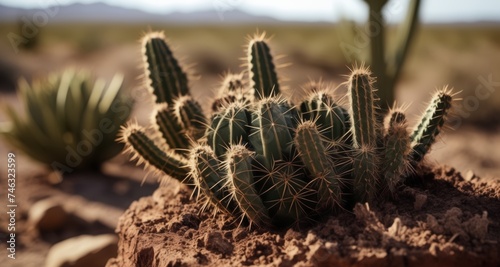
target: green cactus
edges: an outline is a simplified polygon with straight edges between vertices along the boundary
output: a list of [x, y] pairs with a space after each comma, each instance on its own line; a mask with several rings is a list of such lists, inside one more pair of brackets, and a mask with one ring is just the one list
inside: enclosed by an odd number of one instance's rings
[[381, 109], [385, 111], [395, 102], [395, 86], [399, 79], [411, 44], [417, 28], [421, 0], [411, 0], [406, 13], [405, 19], [398, 27], [396, 33], [395, 41], [393, 45], [388, 44], [386, 36], [386, 25], [382, 12], [389, 0], [365, 0], [369, 8], [369, 13], [368, 22], [370, 29], [368, 36], [370, 39], [370, 56], [368, 60], [374, 74], [377, 78], [375, 85], [380, 89], [379, 96], [382, 101], [381, 105]]
[[189, 91], [187, 75], [186, 74], [179, 65], [171, 50], [167, 45], [163, 33], [155, 32], [149, 34], [147, 38], [143, 38], [143, 42], [144, 66], [147, 84], [157, 103], [165, 103], [172, 105], [174, 101], [181, 96], [188, 95]]
[[300, 109], [305, 120], [311, 120], [315, 122], [324, 138], [331, 140], [344, 140], [346, 137], [345, 133], [349, 131], [350, 125], [350, 120], [348, 112], [342, 107], [338, 105], [325, 89], [318, 91], [314, 91], [306, 100], [301, 103]]
[[216, 112], [225, 106], [233, 102], [242, 102], [246, 104], [250, 104], [253, 100], [253, 88], [249, 88], [245, 86], [243, 78], [243, 74], [237, 74], [227, 73], [224, 77], [222, 84], [216, 95], [216, 97], [212, 105], [212, 112], [215, 113]]
[[271, 225], [271, 220], [268, 214], [268, 210], [264, 204], [260, 195], [254, 185], [255, 183], [255, 178], [253, 174], [253, 168], [254, 152], [248, 150], [245, 146], [239, 145], [234, 145], [229, 148], [224, 164], [227, 171], [227, 187], [228, 187], [233, 199], [237, 202], [242, 212], [250, 222], [259, 226], [267, 226]]
[[379, 158], [377, 154], [377, 139], [380, 126], [378, 124], [376, 117], [376, 105], [373, 86], [373, 82], [368, 71], [362, 67], [353, 71], [349, 80], [348, 93], [350, 97], [351, 131], [353, 135], [353, 186], [355, 198], [361, 201], [370, 200], [374, 200], [377, 192], [374, 188], [379, 184]]
[[248, 46], [248, 69], [250, 85], [254, 90], [255, 97], [259, 99], [279, 95], [280, 89], [277, 75], [275, 70], [275, 66], [272, 60], [269, 47], [265, 41], [265, 34], [258, 35], [251, 40]]
[[277, 98], [264, 98], [256, 103], [255, 111], [252, 113], [251, 132], [249, 138], [249, 140], [258, 154], [263, 155], [266, 160], [265, 166], [269, 168], [272, 166], [274, 161], [289, 159], [292, 155], [292, 147], [293, 137], [289, 129], [292, 125], [292, 115], [290, 111], [291, 109], [284, 100]]
[[294, 143], [303, 162], [313, 178], [313, 182], [318, 191], [318, 210], [324, 210], [338, 205], [342, 202], [341, 182], [342, 178], [336, 173], [333, 164], [328, 156], [328, 149], [324, 147], [321, 135], [313, 121], [305, 121], [297, 127]]
[[[405, 115], [400, 109], [392, 112], [385, 127], [376, 120], [378, 106], [374, 92], [373, 79], [369, 71], [363, 67], [354, 69], [348, 81], [350, 105], [347, 109], [339, 105], [327, 89], [315, 90], [298, 106], [292, 105], [280, 92], [272, 58], [263, 36], [258, 36], [250, 41], [248, 58], [249, 68], [248, 81], [244, 81], [241, 75], [227, 75], [212, 106], [211, 119], [206, 123], [200, 123], [197, 128], [206, 127], [204, 136], [192, 134], [191, 126], [205, 118], [197, 108], [181, 109], [187, 114], [180, 114], [179, 108], [168, 109], [172, 104], [189, 100], [189, 105], [199, 107], [189, 94], [189, 90], [165, 92], [151, 91], [155, 94], [168, 95], [173, 101], [158, 105], [155, 120], [158, 139], [156, 144], [139, 126], [130, 126], [123, 131], [123, 140], [138, 159], [161, 172], [184, 183], [193, 185], [197, 196], [204, 201], [203, 208], [210, 206], [215, 210], [227, 213], [257, 227], [285, 227], [307, 221], [352, 205], [346, 196], [353, 193], [356, 201], [375, 201], [377, 196], [388, 190], [394, 194], [411, 170], [411, 165], [419, 164], [441, 128], [452, 97], [448, 91], [441, 91], [431, 105], [411, 138], [407, 132]], [[166, 43], [156, 45], [169, 51]], [[146, 57], [145, 62], [154, 62]], [[175, 137], [175, 131], [182, 134]], [[190, 151], [188, 156], [182, 151]]]
[[384, 184], [393, 196], [396, 192], [397, 187], [411, 170], [410, 159], [411, 146], [410, 137], [407, 128], [407, 124], [406, 117], [401, 109], [394, 109], [389, 112], [387, 119], [386, 128], [387, 132], [384, 137], [384, 146], [382, 166], [383, 166], [383, 179], [385, 179]]
[[219, 113], [213, 116], [211, 125], [207, 130], [207, 142], [208, 144], [219, 158], [223, 157], [230, 145], [241, 143], [248, 143], [250, 127], [248, 127], [251, 120], [248, 106], [243, 103], [238, 101], [230, 104], [223, 110]]
[[411, 136], [412, 144], [412, 152], [411, 157], [414, 162], [418, 162], [422, 160], [424, 156], [428, 151], [430, 147], [434, 142], [437, 136], [440, 132], [445, 122], [447, 114], [452, 106], [453, 97], [448, 89], [444, 87], [444, 89], [436, 93], [424, 114], [419, 124]]
[[200, 191], [197, 195], [206, 198], [204, 208], [213, 205], [215, 205], [218, 209], [231, 214], [234, 214], [238, 212], [236, 204], [231, 197], [229, 189], [227, 186], [225, 178], [227, 175], [227, 171], [220, 168], [221, 162], [219, 161], [211, 148], [207, 146], [200, 145], [191, 149], [190, 160], [190, 166], [192, 166], [190, 174], [194, 183], [196, 189]]
[[157, 104], [152, 117], [153, 124], [156, 130], [166, 142], [165, 143], [169, 148], [182, 154], [186, 155], [188, 151], [186, 149], [190, 143], [188, 136], [178, 118], [174, 110], [169, 107], [165, 102], [161, 104]]
[[12, 106], [7, 105], [5, 110], [8, 121], [1, 127], [0, 132], [7, 142], [22, 151], [33, 159], [64, 173], [82, 169], [97, 168], [106, 160], [120, 152], [122, 146], [114, 142], [122, 124], [127, 121], [132, 107], [132, 102], [120, 93], [122, 85], [123, 76], [119, 74], [115, 75], [109, 84], [100, 79], [93, 82], [89, 72], [84, 70], [67, 69], [61, 73], [54, 73], [43, 79], [35, 79], [30, 85], [24, 80], [19, 81], [18, 94], [25, 109], [25, 116], [19, 115]]

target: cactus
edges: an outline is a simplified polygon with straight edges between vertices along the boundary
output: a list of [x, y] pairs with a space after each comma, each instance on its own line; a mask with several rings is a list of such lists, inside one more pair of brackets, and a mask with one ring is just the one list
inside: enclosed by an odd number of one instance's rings
[[411, 171], [410, 162], [411, 143], [409, 134], [407, 128], [407, 124], [406, 117], [402, 109], [392, 109], [386, 119], [386, 133], [384, 137], [384, 155], [382, 164], [383, 168], [383, 179], [385, 179], [384, 183], [391, 194], [395, 195], [397, 187], [404, 177]]
[[421, 0], [411, 0], [408, 7], [404, 22], [397, 29], [394, 45], [389, 46], [387, 42], [386, 33], [386, 27], [382, 11], [389, 0], [364, 0], [368, 5], [369, 9], [368, 26], [370, 27], [370, 31], [368, 35], [370, 39], [370, 57], [368, 61], [377, 80], [374, 84], [380, 89], [379, 96], [382, 101], [381, 108], [384, 112], [392, 105], [395, 100], [395, 86], [401, 75], [401, 71], [405, 61], [412, 41], [416, 31]]
[[255, 97], [260, 99], [261, 98], [276, 96], [280, 93], [280, 89], [278, 79], [268, 45], [265, 41], [265, 34], [263, 33], [252, 38], [248, 46], [248, 67], [249, 79], [251, 83], [251, 86], [254, 90]]
[[353, 135], [353, 168], [352, 172], [353, 176], [353, 185], [355, 197], [360, 200], [373, 200], [377, 192], [374, 188], [378, 185], [379, 160], [377, 156], [377, 134], [379, 127], [376, 118], [376, 105], [373, 86], [372, 85], [373, 81], [368, 71], [362, 67], [353, 71], [350, 77], [348, 91], [350, 97], [351, 131]]
[[5, 110], [8, 122], [1, 127], [0, 133], [8, 143], [21, 150], [33, 159], [64, 173], [80, 169], [98, 168], [102, 162], [120, 152], [122, 147], [114, 142], [122, 124], [128, 120], [132, 103], [129, 99], [120, 94], [123, 78], [122, 74], [117, 74], [107, 86], [105, 80], [98, 80], [93, 83], [89, 72], [84, 70], [67, 69], [61, 73], [54, 73], [45, 78], [34, 80], [30, 85], [23, 79], [19, 81], [18, 94], [26, 110], [24, 118], [20, 115], [8, 104]]
[[[195, 194], [205, 208], [212, 207], [215, 212], [223, 212], [240, 218], [241, 222], [258, 227], [285, 227], [312, 220], [323, 214], [328, 214], [351, 205], [348, 194], [353, 193], [355, 201], [376, 201], [380, 193], [388, 191], [394, 194], [416, 165], [420, 164], [443, 124], [452, 99], [450, 92], [446, 90], [439, 91], [411, 137], [408, 133], [406, 119], [402, 110], [398, 109], [390, 113], [385, 127], [376, 119], [379, 108], [375, 94], [374, 79], [368, 69], [362, 67], [353, 69], [348, 82], [349, 109], [338, 104], [328, 88], [316, 88], [300, 105], [294, 106], [281, 94], [271, 52], [263, 36], [258, 36], [250, 41], [248, 52], [248, 81], [244, 81], [242, 75], [227, 74], [212, 106], [211, 117], [206, 123], [201, 123], [205, 118], [187, 90], [182, 91], [169, 87], [150, 90], [160, 100], [154, 120], [157, 138], [148, 137], [144, 128], [132, 124], [122, 131], [122, 139], [136, 158], [162, 173], [194, 187]], [[162, 34], [153, 34], [145, 37], [143, 44], [149, 46], [153, 39]], [[146, 53], [145, 63], [151, 69], [160, 68], [150, 65], [154, 60]], [[182, 80], [171, 84], [186, 84], [182, 75], [165, 74]], [[164, 40], [155, 47], [170, 51]], [[200, 132], [204, 126], [204, 136], [194, 134], [193, 125]], [[166, 60], [176, 62], [172, 53], [161, 52], [170, 55]], [[185, 108], [177, 108], [178, 103], [187, 103]], [[181, 68], [172, 68], [173, 73]]]

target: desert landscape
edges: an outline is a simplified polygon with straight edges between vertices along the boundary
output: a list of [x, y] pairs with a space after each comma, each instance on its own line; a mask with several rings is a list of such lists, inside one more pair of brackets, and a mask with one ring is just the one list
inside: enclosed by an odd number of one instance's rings
[[[408, 125], [415, 125], [435, 91], [446, 85], [459, 93], [453, 107], [452, 117], [418, 170], [416, 182], [406, 185], [394, 199], [367, 204], [359, 203], [352, 208], [318, 219], [317, 223], [304, 227], [270, 230], [240, 226], [238, 220], [226, 214], [213, 215], [194, 201], [189, 187], [138, 166], [124, 153], [104, 162], [100, 168], [59, 174], [51, 167], [38, 163], [4, 139], [0, 139], [1, 206], [8, 212], [8, 164], [11, 152], [15, 157], [16, 239], [15, 260], [8, 260], [11, 218], [3, 212], [0, 221], [0, 245], [4, 266], [196, 266], [332, 266], [413, 266], [425, 264], [431, 266], [497, 266], [500, 261], [500, 115], [500, 24], [495, 22], [419, 24], [395, 90], [397, 103], [407, 103]], [[69, 67], [88, 68], [96, 76], [110, 81], [117, 71], [124, 74], [122, 92], [135, 102], [129, 118], [144, 126], [149, 125], [154, 103], [145, 85], [142, 48], [139, 40], [147, 33], [162, 30], [182, 66], [187, 66], [191, 93], [207, 114], [211, 108], [210, 104], [222, 82], [222, 73], [244, 71], [244, 47], [248, 38], [258, 31], [273, 37], [268, 42], [275, 59], [283, 95], [297, 103], [309, 81], [321, 81], [345, 95], [347, 89], [343, 84], [355, 64], [367, 61], [368, 46], [364, 41], [363, 26], [344, 22], [282, 22], [269, 17], [227, 12], [225, 21], [220, 21], [215, 12], [191, 14], [191, 21], [185, 13], [157, 19], [157, 23], [145, 22], [136, 12], [100, 4], [75, 5], [60, 8], [56, 17], [20, 46], [13, 46], [12, 39], [3, 38], [0, 44], [0, 124], [9, 123], [6, 105], [25, 115], [24, 105], [18, 96], [18, 79], [24, 76], [29, 82]], [[108, 22], [78, 21], [76, 14], [86, 9], [130, 17], [128, 23], [110, 18]], [[0, 23], [0, 36], [23, 36], [26, 25], [5, 15]], [[388, 48], [396, 43], [395, 25], [388, 25], [387, 37]], [[0, 13], [9, 15], [20, 11], [3, 6]], [[214, 20], [206, 23], [193, 22], [193, 17]]]

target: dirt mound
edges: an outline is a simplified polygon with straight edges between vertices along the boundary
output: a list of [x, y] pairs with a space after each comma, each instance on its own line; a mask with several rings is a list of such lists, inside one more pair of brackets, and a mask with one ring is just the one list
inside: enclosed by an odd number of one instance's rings
[[190, 200], [190, 190], [175, 183], [160, 188], [150, 197], [146, 197], [134, 202], [121, 218], [117, 230], [120, 238], [117, 258], [110, 260], [106, 266], [235, 266], [246, 265], [291, 266], [499, 266], [500, 259], [500, 180], [487, 180], [472, 176], [464, 177], [452, 168], [440, 167], [423, 170], [422, 180], [418, 184], [403, 188], [394, 200], [382, 202], [372, 206], [358, 204], [352, 212], [345, 212], [329, 217], [309, 228], [278, 231], [250, 230], [245, 227], [238, 227], [239, 222], [222, 215], [213, 216], [210, 212], [200, 212], [199, 207]]

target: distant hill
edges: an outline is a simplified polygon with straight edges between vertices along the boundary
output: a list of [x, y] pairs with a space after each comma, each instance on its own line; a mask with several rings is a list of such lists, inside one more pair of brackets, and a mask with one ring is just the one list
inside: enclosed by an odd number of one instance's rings
[[41, 11], [47, 13], [54, 14], [50, 19], [50, 23], [69, 22], [114, 22], [121, 23], [125, 22], [134, 23], [179, 23], [183, 24], [206, 23], [214, 24], [225, 23], [235, 24], [256, 23], [279, 23], [282, 22], [271, 17], [261, 16], [255, 16], [238, 10], [226, 11], [223, 14], [223, 20], [215, 9], [210, 10], [185, 13], [175, 12], [167, 14], [156, 14], [134, 9], [119, 7], [101, 3], [81, 4], [77, 3], [64, 6], [55, 6], [45, 9], [27, 9], [5, 6], [0, 4], [0, 22], [13, 22], [25, 16], [31, 20], [34, 15]]

